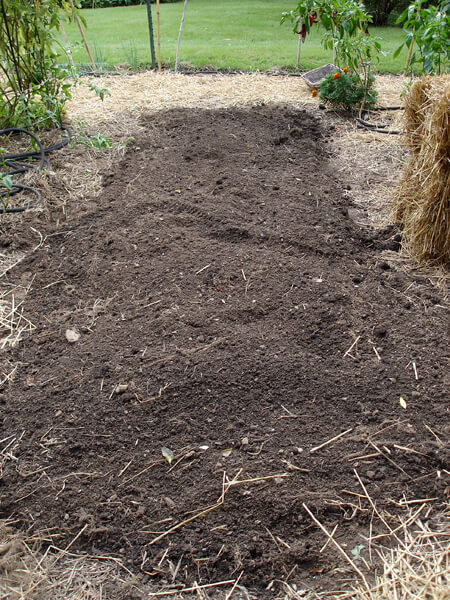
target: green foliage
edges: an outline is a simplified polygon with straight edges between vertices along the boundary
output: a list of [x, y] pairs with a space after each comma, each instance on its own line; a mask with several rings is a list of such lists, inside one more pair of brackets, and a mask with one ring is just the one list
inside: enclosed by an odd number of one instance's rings
[[[146, 0], [78, 0], [78, 4], [80, 8], [100, 8], [122, 6], [144, 4], [146, 3]], [[161, 3], [174, 3], [182, 0], [160, 0]], [[156, 0], [151, 0], [152, 3], [156, 2]]]
[[316, 22], [324, 28], [325, 32], [322, 38], [322, 43], [324, 47], [335, 51], [337, 67], [345, 65], [352, 69], [355, 73], [359, 73], [361, 63], [377, 59], [382, 47], [378, 40], [369, 35], [368, 26], [372, 19], [362, 3], [354, 0], [300, 0], [296, 8], [282, 14], [282, 22], [289, 20], [294, 24], [294, 32], [299, 33], [300, 27], [305, 36], [310, 32], [311, 28]]
[[338, 71], [337, 73], [328, 75], [322, 79], [320, 84], [319, 97], [326, 103], [334, 108], [350, 110], [356, 106], [364, 106], [369, 107], [375, 105], [377, 98], [377, 91], [373, 88], [375, 80], [374, 76], [367, 73], [363, 84], [360, 77], [357, 73]]
[[80, 121], [78, 124], [79, 129], [78, 130], [73, 137], [71, 142], [71, 146], [81, 145], [88, 148], [105, 149], [112, 148], [113, 145], [111, 139], [99, 133], [95, 135], [90, 135], [87, 131], [87, 126], [84, 121]]
[[70, 98], [70, 84], [66, 81], [68, 70], [58, 64], [55, 40], [62, 8], [67, 16], [71, 16], [72, 10], [70, 3], [64, 0], [0, 0], [0, 128], [20, 126], [31, 129], [45, 128], [59, 124], [65, 102]]
[[450, 55], [450, 0], [445, 0], [437, 5], [431, 5], [425, 8], [420, 0], [416, 0], [399, 16], [397, 22], [402, 24], [405, 34], [405, 40], [394, 54], [395, 58], [405, 45], [410, 49], [415, 42], [419, 52], [412, 52], [407, 69], [416, 62], [421, 62], [425, 73], [439, 74], [448, 71]]
[[379, 26], [387, 25], [390, 20], [391, 15], [397, 16], [402, 11], [403, 11], [408, 4], [408, 0], [364, 0], [364, 4], [367, 10], [371, 15], [373, 20], [373, 24]]
[[[2, 206], [3, 212], [6, 212], [9, 203], [10, 195], [13, 187], [13, 183], [12, 176], [8, 175], [6, 171], [4, 173], [0, 171], [0, 201]], [[0, 149], [0, 167], [7, 169], [4, 159], [2, 157], [3, 153], [3, 149]]]
[[[297, 39], [292, 33], [290, 21], [279, 27], [279, 21], [282, 11], [297, 4], [295, 0], [253, 0], [246, 2], [239, 0], [220, 0], [221, 18], [217, 19], [217, 3], [210, 0], [196, 0], [188, 4], [189, 14], [184, 24], [182, 54], [179, 59], [197, 69], [211, 69], [247, 71], [266, 70], [296, 71]], [[123, 50], [130, 41], [130, 30], [138, 53], [139, 68], [147, 67], [150, 60], [148, 24], [144, 5], [81, 11], [87, 22], [87, 35], [92, 51], [94, 42], [101, 47], [106, 57], [109, 69], [129, 61]], [[174, 64], [179, 26], [183, 6], [181, 2], [161, 5], [161, 49], [163, 66], [169, 67]], [[379, 71], [395, 73], [402, 71], [406, 60], [406, 48], [395, 60], [391, 55], [401, 42], [403, 34], [401, 27], [378, 28], [372, 33], [382, 38], [382, 49], [391, 52], [386, 56], [380, 55]], [[302, 49], [302, 70], [309, 70], [330, 62], [330, 53], [321, 46], [322, 28], [314, 25]], [[74, 61], [81, 71], [92, 71], [87, 54], [81, 41], [76, 22], [64, 25]], [[61, 49], [59, 62], [68, 63], [67, 57]], [[60, 37], [62, 46], [66, 46], [64, 39]]]

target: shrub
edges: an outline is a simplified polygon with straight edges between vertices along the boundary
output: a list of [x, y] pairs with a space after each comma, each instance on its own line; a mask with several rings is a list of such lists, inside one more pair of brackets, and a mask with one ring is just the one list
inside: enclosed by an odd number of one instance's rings
[[368, 74], [363, 83], [357, 73], [339, 71], [323, 78], [320, 85], [319, 97], [326, 103], [335, 108], [345, 109], [349, 110], [357, 105], [372, 106], [376, 103], [377, 97], [377, 92], [373, 87], [375, 80], [373, 75]]
[[0, 0], [0, 128], [21, 127], [33, 129], [59, 125], [65, 101], [70, 97], [70, 85], [66, 79], [69, 72], [57, 63], [57, 54], [55, 48], [55, 34], [59, 27], [59, 19], [62, 6], [69, 16], [71, 9], [70, 4], [64, 0], [48, 0], [44, 2], [37, 0]]

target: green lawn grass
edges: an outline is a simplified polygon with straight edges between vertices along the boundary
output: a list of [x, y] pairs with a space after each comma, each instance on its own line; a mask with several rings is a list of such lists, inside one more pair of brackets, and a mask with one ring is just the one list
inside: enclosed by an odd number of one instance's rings
[[[293, 33], [290, 23], [280, 24], [281, 13], [295, 6], [295, 0], [189, 0], [180, 51], [179, 62], [197, 69], [206, 68], [249, 71], [277, 69], [295, 71], [298, 37]], [[87, 23], [86, 33], [95, 61], [106, 68], [119, 64], [128, 63], [134, 69], [150, 63], [149, 39], [146, 9], [145, 5], [83, 10], [82, 14]], [[161, 48], [162, 62], [167, 66], [174, 66], [177, 40], [183, 2], [160, 5], [161, 25]], [[396, 27], [373, 28], [372, 34], [380, 37], [383, 50], [389, 54], [380, 60], [379, 71], [397, 73], [403, 69], [406, 61], [406, 52], [394, 59], [393, 52], [401, 43], [402, 31]], [[315, 28], [302, 46], [301, 70], [309, 70], [332, 60], [332, 55], [321, 47], [321, 29]], [[88, 64], [88, 59], [75, 23], [65, 26], [75, 63]], [[153, 7], [154, 28], [156, 37], [156, 11]]]

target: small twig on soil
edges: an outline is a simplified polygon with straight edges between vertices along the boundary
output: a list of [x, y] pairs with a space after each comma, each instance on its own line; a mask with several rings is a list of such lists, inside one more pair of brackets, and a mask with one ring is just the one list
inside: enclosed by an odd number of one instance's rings
[[117, 486], [119, 488], [129, 483], [134, 480], [141, 475], [148, 471], [152, 468], [158, 464], [162, 461], [157, 461], [152, 463], [130, 478], [126, 480]]
[[337, 530], [338, 526], [338, 524], [336, 524], [330, 534], [330, 536], [326, 542], [322, 547], [319, 552], [319, 553], [323, 553], [329, 544], [332, 540]]
[[120, 472], [119, 471], [118, 477], [121, 477], [132, 463], [134, 460], [134, 456], [125, 466]]
[[25, 255], [19, 259], [8, 267], [0, 274], [0, 278], [1, 278], [5, 275], [12, 269], [19, 264], [24, 260], [26, 255]]
[[286, 473], [281, 473], [283, 474], [277, 474], [249, 479], [243, 480], [236, 480], [234, 479], [230, 482], [226, 484], [227, 488], [232, 487], [236, 485], [238, 485], [250, 483], [267, 480], [278, 478], [283, 478], [290, 477], [290, 474]]
[[376, 450], [389, 462], [399, 470], [411, 480], [412, 478], [407, 472], [390, 458], [388, 457], [386, 453], [382, 452], [371, 440], [368, 440], [369, 442], [374, 448]]
[[438, 501], [441, 499], [438, 497], [430, 497], [432, 498], [428, 498], [409, 500], [404, 500], [399, 502], [398, 504], [399, 506], [403, 506], [420, 503], [424, 503]]
[[422, 456], [428, 457], [428, 455], [424, 453], [418, 451], [414, 449], [408, 447], [402, 446], [395, 444], [393, 444], [393, 447], [397, 449], [402, 450], [406, 452], [413, 453]]
[[[416, 512], [403, 523], [392, 531], [392, 533], [395, 533], [400, 530], [407, 526], [411, 525], [417, 518], [420, 513], [425, 509], [427, 505], [424, 503], [419, 508]], [[390, 533], [388, 534], [379, 534], [373, 538], [374, 540], [389, 536], [392, 534]], [[398, 506], [402, 506], [401, 505], [395, 502], [391, 501], [392, 502]]]
[[348, 458], [348, 461], [351, 462], [361, 460], [365, 460], [377, 457], [381, 455], [381, 453], [380, 452], [376, 452], [371, 454]]
[[193, 456], [195, 456], [195, 451], [191, 450], [189, 450], [179, 458], [176, 461], [169, 469], [168, 472], [169, 473], [172, 471], [177, 467], [179, 463], [188, 458], [190, 458]]
[[195, 274], [196, 275], [197, 275], [204, 271], [211, 266], [211, 264], [207, 264], [207, 265], [198, 270]]
[[398, 426], [406, 422], [407, 422], [407, 418], [402, 420], [396, 421], [377, 431], [369, 436], [369, 440], [388, 430]]
[[376, 506], [369, 494], [356, 469], [354, 469], [354, 472], [358, 481], [362, 488], [364, 493], [372, 508], [374, 512], [389, 532], [389, 535], [393, 535], [398, 543], [398, 544], [403, 545], [402, 541], [396, 536], [394, 532], [381, 514], [376, 507]]
[[170, 528], [165, 532], [159, 535], [148, 543], [149, 546], [154, 544], [173, 532], [196, 519], [207, 514], [212, 511], [218, 508], [224, 504], [226, 494], [231, 487], [238, 485], [282, 477], [289, 477], [289, 474], [279, 474], [243, 480], [236, 480], [242, 470], [241, 468], [231, 481], [226, 481], [226, 475], [225, 471], [222, 484], [222, 492], [220, 498], [215, 504], [203, 509], [187, 519], [177, 524]]
[[434, 431], [427, 425], [425, 425], [426, 429], [432, 434], [440, 446], [443, 446], [444, 444], [442, 441]]
[[360, 340], [361, 336], [358, 336], [354, 341], [352, 344], [344, 354], [344, 359], [347, 356], [358, 342]]
[[288, 415], [283, 415], [280, 417], [281, 419], [290, 418], [299, 418], [299, 416], [294, 414], [285, 407], [282, 404], [281, 407], [287, 414]]
[[374, 345], [373, 346], [372, 345], [373, 349], [373, 350], [376, 355], [377, 359], [381, 362], [381, 358], [379, 354], [379, 353]]
[[415, 376], [416, 381], [417, 380], [419, 379], [417, 369], [416, 364], [413, 360], [412, 364]]
[[235, 589], [238, 584], [244, 573], [244, 570], [243, 570], [235, 581], [230, 591], [227, 595], [225, 599], [226, 600], [230, 600], [231, 597]]
[[311, 469], [301, 468], [287, 460], [283, 459], [280, 461], [287, 465], [287, 468], [290, 470], [298, 471], [300, 472], [307, 473], [311, 472]]
[[334, 442], [345, 435], [349, 433], [353, 430], [353, 428], [349, 428], [349, 429], [326, 441], [318, 446], [311, 448], [310, 453], [313, 453], [322, 448]]
[[359, 576], [364, 583], [367, 589], [370, 589], [364, 575], [354, 562], [346, 553], [340, 545], [331, 535], [327, 530], [314, 515], [310, 510], [305, 503], [301, 503], [303, 507], [312, 519], [316, 524], [325, 534], [336, 547], [339, 551], [345, 558]]
[[197, 585], [192, 587], [173, 590], [169, 590], [164, 592], [158, 592], [148, 593], [148, 597], [159, 597], [169, 595], [173, 595], [190, 592], [194, 592], [200, 589], [205, 589], [212, 588], [225, 585], [234, 584], [236, 580], [228, 580], [219, 582], [216, 583], [206, 584], [199, 586]]

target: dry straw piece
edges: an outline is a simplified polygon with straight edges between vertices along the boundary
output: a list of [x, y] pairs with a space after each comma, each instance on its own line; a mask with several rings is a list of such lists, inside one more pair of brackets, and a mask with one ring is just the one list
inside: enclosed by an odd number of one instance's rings
[[370, 590], [361, 586], [356, 588], [353, 593], [342, 595], [341, 599], [354, 600], [450, 600], [450, 535], [448, 506], [440, 512], [431, 512], [431, 508], [421, 512], [425, 513], [411, 523], [411, 518], [404, 519], [399, 534], [403, 538], [397, 546], [392, 549], [384, 548], [375, 550], [382, 562], [382, 572], [377, 575], [375, 584]]
[[405, 116], [406, 144], [410, 154], [394, 197], [394, 217], [404, 228], [404, 247], [421, 264], [450, 264], [450, 221], [449, 204], [450, 182], [450, 74], [439, 76], [425, 76], [415, 82], [405, 100]]

